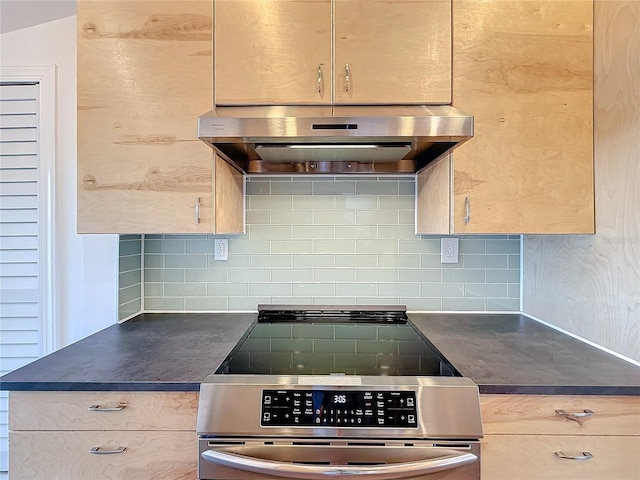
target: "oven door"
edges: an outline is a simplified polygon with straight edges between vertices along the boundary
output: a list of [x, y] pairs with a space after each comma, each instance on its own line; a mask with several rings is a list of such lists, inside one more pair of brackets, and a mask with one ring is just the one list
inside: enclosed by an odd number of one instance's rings
[[413, 480], [478, 480], [480, 476], [480, 446], [478, 442], [405, 442], [347, 441], [333, 442], [292, 439], [263, 440], [235, 439], [231, 441], [202, 438], [200, 442], [199, 478], [203, 480], [240, 480], [281, 478], [313, 480], [364, 478], [374, 480], [408, 479]]

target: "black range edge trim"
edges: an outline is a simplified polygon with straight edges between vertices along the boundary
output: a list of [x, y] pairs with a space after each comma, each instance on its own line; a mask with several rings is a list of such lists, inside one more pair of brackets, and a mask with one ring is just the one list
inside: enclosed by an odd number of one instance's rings
[[258, 315], [256, 318], [249, 326], [241, 337], [236, 343], [232, 349], [220, 364], [215, 370], [212, 374], [225, 374], [231, 360], [242, 347], [249, 336], [258, 323]]

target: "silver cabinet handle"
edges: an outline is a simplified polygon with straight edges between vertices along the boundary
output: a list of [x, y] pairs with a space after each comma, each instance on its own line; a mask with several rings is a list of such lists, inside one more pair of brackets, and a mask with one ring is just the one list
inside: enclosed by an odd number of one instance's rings
[[347, 92], [348, 93], [350, 89], [350, 70], [348, 62], [346, 65], [345, 63], [345, 92]]
[[127, 403], [125, 402], [119, 402], [116, 406], [112, 407], [103, 407], [97, 404], [91, 405], [88, 408], [89, 411], [100, 412], [107, 412], [120, 411], [127, 407]]
[[322, 72], [321, 65], [318, 65], [317, 72], [317, 90], [318, 94], [321, 94], [322, 90]]
[[469, 197], [465, 197], [465, 216], [464, 221], [465, 225], [469, 224], [470, 222], [471, 215], [470, 208], [470, 201]]
[[593, 458], [593, 455], [589, 452], [582, 452], [582, 454], [574, 455], [569, 455], [565, 454], [561, 451], [556, 451], [555, 454], [558, 458], [566, 459], [571, 460], [588, 460]]
[[319, 465], [284, 462], [239, 454], [221, 449], [216, 450], [205, 450], [201, 455], [205, 461], [239, 470], [264, 474], [270, 478], [274, 476], [305, 480], [324, 478], [367, 478], [367, 480], [395, 480], [401, 478], [422, 476], [432, 473], [451, 470], [477, 461], [478, 457], [471, 453], [461, 453], [450, 450], [442, 452], [442, 457], [428, 458], [418, 461], [409, 461], [405, 463], [393, 463], [377, 465]]
[[116, 454], [124, 452], [127, 448], [125, 447], [120, 446], [114, 449], [106, 449], [102, 447], [92, 447], [89, 451], [89, 453], [94, 454], [99, 454], [103, 455], [110, 454]]
[[586, 409], [581, 412], [572, 413], [568, 413], [562, 409], [556, 409], [555, 412], [557, 416], [561, 416], [569, 420], [577, 422], [580, 425], [582, 425], [584, 420], [589, 417], [595, 415], [595, 414], [592, 410]]
[[197, 197], [195, 207], [195, 223], [198, 224], [200, 223], [200, 197]]

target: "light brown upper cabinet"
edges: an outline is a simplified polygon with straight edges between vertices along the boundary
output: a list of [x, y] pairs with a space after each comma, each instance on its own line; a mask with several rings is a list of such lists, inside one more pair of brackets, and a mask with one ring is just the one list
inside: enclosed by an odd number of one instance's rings
[[417, 228], [418, 233], [594, 233], [593, 98], [593, 6], [592, 0], [552, 1], [453, 0], [453, 105], [475, 116], [475, 137], [423, 172], [418, 177]]
[[212, 108], [212, 3], [208, 1], [107, 1], [79, 0], [77, 49], [78, 61], [78, 233], [241, 233], [244, 228], [244, 181], [242, 175], [197, 138], [197, 117]]
[[395, 104], [451, 104], [451, 0], [415, 0], [400, 2], [385, 0], [218, 0], [214, 2], [215, 34], [215, 105]]

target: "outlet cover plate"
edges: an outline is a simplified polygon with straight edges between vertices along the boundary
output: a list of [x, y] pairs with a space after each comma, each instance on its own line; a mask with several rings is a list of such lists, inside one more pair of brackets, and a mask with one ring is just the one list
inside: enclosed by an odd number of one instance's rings
[[441, 263], [458, 263], [459, 239], [456, 237], [442, 237], [441, 240]]
[[224, 261], [228, 260], [228, 239], [214, 239], [214, 261]]

